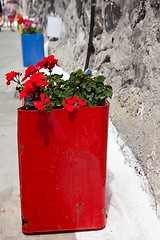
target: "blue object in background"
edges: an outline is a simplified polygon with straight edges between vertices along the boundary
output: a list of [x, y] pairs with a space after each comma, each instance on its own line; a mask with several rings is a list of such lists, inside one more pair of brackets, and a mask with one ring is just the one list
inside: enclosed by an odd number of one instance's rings
[[85, 74], [86, 73], [87, 74], [92, 74], [91, 70], [90, 69], [86, 70]]
[[21, 34], [22, 48], [23, 63], [24, 67], [28, 67], [29, 65], [33, 65], [35, 66], [38, 62], [43, 60], [44, 56], [44, 45], [43, 34]]

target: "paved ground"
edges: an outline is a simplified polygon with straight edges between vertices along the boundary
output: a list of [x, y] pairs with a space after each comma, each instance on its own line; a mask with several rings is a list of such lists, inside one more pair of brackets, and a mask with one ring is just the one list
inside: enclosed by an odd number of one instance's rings
[[64, 233], [27, 236], [21, 232], [21, 220], [19, 190], [18, 168], [17, 153], [16, 118], [16, 108], [21, 105], [19, 99], [14, 97], [15, 91], [14, 86], [7, 87], [5, 84], [5, 79], [4, 74], [12, 70], [24, 72], [24, 69], [22, 64], [21, 47], [18, 32], [12, 33], [6, 28], [0, 32], [0, 240], [21, 240], [25, 239], [30, 240], [75, 240], [133, 240], [160, 240], [160, 223], [151, 207], [151, 202], [150, 202], [147, 194], [142, 190], [140, 182], [134, 171], [128, 165], [119, 147], [116, 142], [113, 132], [113, 128], [111, 124], [110, 125], [108, 149], [107, 190], [107, 210], [106, 214], [107, 218], [107, 224], [105, 229], [96, 231], [85, 231], [73, 233]]

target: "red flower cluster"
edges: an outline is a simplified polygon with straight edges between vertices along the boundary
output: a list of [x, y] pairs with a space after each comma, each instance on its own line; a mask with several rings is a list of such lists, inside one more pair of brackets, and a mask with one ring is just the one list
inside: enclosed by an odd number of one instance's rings
[[58, 61], [58, 59], [55, 59], [54, 55], [51, 55], [47, 57], [44, 57], [42, 61], [39, 62], [36, 66], [37, 69], [39, 70], [43, 68], [51, 70], [55, 65], [58, 66], [59, 66]]
[[26, 80], [27, 78], [31, 78], [29, 80], [25, 82], [24, 87], [24, 91], [23, 89], [20, 93], [20, 100], [27, 96], [32, 97], [33, 97], [33, 94], [38, 93], [41, 86], [45, 86], [49, 83], [46, 81], [44, 81], [48, 79], [42, 75], [44, 74], [38, 71], [43, 68], [48, 68], [50, 71], [55, 65], [59, 66], [57, 62], [58, 62], [58, 59], [55, 59], [54, 55], [50, 55], [52, 56], [44, 57], [42, 61], [38, 62], [36, 66], [32, 65], [31, 65], [26, 69], [24, 79], [23, 77], [22, 82]]
[[[85, 102], [81, 99], [79, 99], [75, 96], [74, 95], [72, 99], [70, 98], [65, 98], [65, 103], [63, 103], [63, 107], [70, 112], [74, 112], [73, 111], [83, 107], [86, 106], [87, 106], [87, 102]], [[77, 106], [73, 104], [77, 104], [79, 106]]]
[[26, 69], [24, 79], [23, 77], [22, 82], [32, 75], [39, 70], [33, 65], [31, 65]]
[[[42, 72], [38, 71], [43, 68], [48, 69], [51, 71], [55, 65], [59, 66], [58, 63], [58, 59], [55, 59], [54, 55], [50, 55], [52, 56], [44, 57], [42, 61], [38, 62], [36, 66], [32, 65], [31, 65], [27, 68], [25, 72], [25, 76], [23, 77], [22, 82], [26, 80], [27, 80], [23, 85], [18, 78], [22, 74], [18, 72], [11, 71], [11, 72], [5, 75], [7, 80], [6, 85], [10, 85], [11, 80], [17, 83], [17, 87], [20, 87], [21, 91], [20, 92], [20, 100], [21, 100], [26, 97], [28, 97], [32, 99], [34, 102], [35, 107], [43, 111], [45, 107], [44, 103], [48, 104], [51, 102], [49, 98], [44, 99], [45, 95], [44, 93], [40, 94], [44, 90], [40, 87], [48, 85], [47, 77], [44, 76]], [[34, 101], [35, 100], [39, 99], [40, 96], [41, 100], [42, 101]]]
[[51, 55], [47, 57], [44, 57], [42, 61], [38, 62], [36, 66], [32, 65], [31, 65], [26, 69], [24, 79], [23, 77], [22, 82], [26, 80], [29, 77], [38, 71], [43, 68], [51, 70], [55, 65], [59, 66], [58, 61], [58, 59], [55, 59], [54, 55]]
[[6, 81], [7, 86], [11, 84], [9, 83], [12, 81], [18, 82], [15, 80], [15, 77], [19, 76], [18, 77], [22, 75], [21, 73], [13, 71], [11, 71], [11, 72], [6, 74], [5, 77], [6, 75], [7, 83]]
[[44, 110], [45, 108], [45, 103], [48, 104], [52, 103], [51, 102], [48, 96], [44, 101], [45, 96], [44, 92], [43, 94], [40, 94], [41, 101], [34, 101], [34, 104], [35, 108], [39, 109], [40, 110]]
[[24, 91], [23, 89], [20, 93], [20, 100], [27, 96], [30, 97], [31, 97], [35, 94], [37, 93], [38, 95], [41, 86], [45, 86], [49, 83], [46, 81], [44, 81], [48, 79], [42, 75], [44, 74], [40, 72], [36, 73], [36, 71], [30, 78], [29, 80], [24, 83]]
[[22, 24], [28, 22], [28, 20], [23, 18], [24, 17], [21, 17], [17, 18], [17, 20], [18, 24]]

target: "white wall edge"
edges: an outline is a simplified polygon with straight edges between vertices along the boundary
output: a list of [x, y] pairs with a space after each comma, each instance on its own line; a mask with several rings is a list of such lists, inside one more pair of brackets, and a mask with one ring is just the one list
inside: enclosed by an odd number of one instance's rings
[[134, 169], [135, 172], [140, 182], [141, 187], [146, 193], [148, 197], [148, 199], [150, 203], [152, 208], [158, 216], [158, 211], [156, 202], [149, 188], [149, 184], [147, 179], [145, 175], [143, 170], [138, 161], [129, 147], [125, 145], [125, 143], [121, 138], [117, 130], [113, 124], [110, 118], [109, 121], [109, 130], [110, 132], [116, 140], [124, 156], [127, 161], [127, 162], [132, 169]]

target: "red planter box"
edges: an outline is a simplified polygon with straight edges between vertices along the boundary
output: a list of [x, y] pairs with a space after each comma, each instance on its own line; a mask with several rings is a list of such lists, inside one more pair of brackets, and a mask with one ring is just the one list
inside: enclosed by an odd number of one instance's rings
[[22, 225], [22, 231], [25, 233], [36, 233], [43, 232], [64, 231], [98, 229], [105, 227], [106, 185], [106, 156], [107, 146], [108, 124], [109, 104], [106, 106], [90, 107], [86, 107], [74, 112], [70, 113], [66, 110], [55, 110], [47, 113], [43, 111], [30, 111], [18, 109], [18, 141], [19, 163], [20, 187], [21, 203]]

